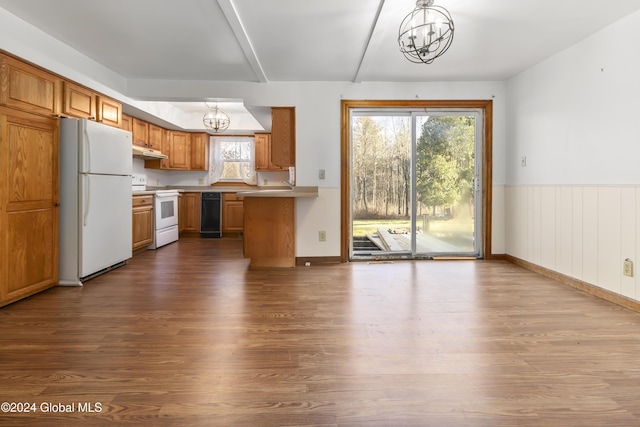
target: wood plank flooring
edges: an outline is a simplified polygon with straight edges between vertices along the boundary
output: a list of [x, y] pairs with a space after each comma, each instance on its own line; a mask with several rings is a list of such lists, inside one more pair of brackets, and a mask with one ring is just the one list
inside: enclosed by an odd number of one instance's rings
[[640, 425], [640, 315], [560, 284], [503, 261], [409, 261], [331, 265], [279, 271], [248, 271], [240, 240], [187, 238], [158, 250], [137, 255], [128, 265], [88, 282], [83, 288], [56, 288], [0, 309], [0, 402], [34, 403], [35, 413], [0, 413], [0, 425], [76, 426], [115, 425], [188, 426], [631, 426]]

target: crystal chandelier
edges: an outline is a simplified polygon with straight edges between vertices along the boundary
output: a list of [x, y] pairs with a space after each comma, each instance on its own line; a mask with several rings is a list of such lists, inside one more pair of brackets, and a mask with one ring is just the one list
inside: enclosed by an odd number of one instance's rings
[[230, 120], [227, 114], [223, 111], [218, 108], [217, 105], [213, 108], [211, 108], [205, 103], [209, 109], [208, 110], [203, 117], [203, 123], [206, 129], [216, 133], [224, 132], [229, 126]]
[[447, 51], [452, 42], [454, 34], [454, 25], [450, 13], [444, 8], [440, 6], [433, 6], [433, 0], [417, 0], [415, 9], [405, 17], [400, 26], [398, 40], [400, 49], [407, 59], [415, 63], [424, 63], [429, 64]]

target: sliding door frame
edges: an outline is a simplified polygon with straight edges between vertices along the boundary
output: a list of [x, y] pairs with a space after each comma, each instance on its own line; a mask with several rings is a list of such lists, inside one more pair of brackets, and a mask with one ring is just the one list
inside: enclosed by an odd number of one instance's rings
[[493, 100], [341, 100], [341, 253], [340, 257], [342, 262], [349, 262], [349, 257], [351, 233], [351, 202], [350, 198], [351, 188], [351, 127], [350, 118], [351, 109], [362, 108], [462, 108], [479, 109], [483, 111], [483, 127], [481, 192], [482, 196], [482, 228], [479, 232], [482, 237], [482, 253], [484, 258], [489, 260], [492, 256], [491, 247], [491, 216], [492, 196], [492, 139], [493, 117]]

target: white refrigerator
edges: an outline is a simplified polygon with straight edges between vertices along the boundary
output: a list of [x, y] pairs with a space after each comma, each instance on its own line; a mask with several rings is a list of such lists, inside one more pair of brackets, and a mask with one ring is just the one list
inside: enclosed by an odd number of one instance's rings
[[132, 256], [132, 137], [130, 132], [84, 119], [62, 118], [60, 122], [60, 267], [60, 285], [82, 286], [83, 281], [123, 264]]

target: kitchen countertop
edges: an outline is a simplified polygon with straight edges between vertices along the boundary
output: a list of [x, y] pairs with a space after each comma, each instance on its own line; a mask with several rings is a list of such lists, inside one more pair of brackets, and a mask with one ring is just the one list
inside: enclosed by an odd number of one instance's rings
[[295, 198], [312, 197], [318, 197], [318, 187], [295, 187], [291, 188], [265, 188], [256, 190], [242, 191], [237, 191], [237, 196], [252, 197], [259, 197], [284, 198], [291, 197]]
[[174, 189], [180, 192], [216, 192], [235, 193], [240, 196], [249, 197], [293, 197], [297, 198], [306, 197], [318, 197], [318, 187], [304, 187], [278, 186], [258, 187], [236, 186], [176, 186], [156, 187], [148, 186], [146, 191], [134, 191], [132, 195], [148, 195], [155, 194], [155, 190], [167, 190]]

